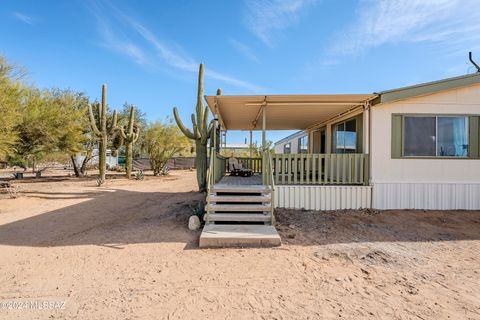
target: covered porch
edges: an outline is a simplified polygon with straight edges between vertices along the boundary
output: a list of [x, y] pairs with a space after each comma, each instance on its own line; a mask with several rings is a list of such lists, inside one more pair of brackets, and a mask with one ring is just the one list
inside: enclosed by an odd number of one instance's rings
[[[280, 239], [274, 227], [274, 211], [276, 207], [323, 210], [370, 207], [371, 191], [369, 184], [369, 102], [375, 95], [306, 95], [264, 96], [216, 96], [205, 96], [211, 111], [215, 117], [210, 152], [210, 160], [208, 174], [208, 189], [205, 219], [206, 225], [200, 238], [200, 247], [235, 245], [280, 245]], [[243, 168], [253, 174], [248, 177], [235, 176], [231, 174], [228, 158], [222, 155], [220, 140], [221, 130], [248, 130], [250, 134], [250, 157], [236, 158]], [[267, 144], [267, 134], [268, 130], [303, 130], [308, 132], [308, 146], [306, 153], [274, 153]], [[251, 132], [262, 130], [262, 144], [260, 150], [254, 150]]]
[[[231, 183], [256, 184], [260, 182], [271, 187], [285, 185], [369, 185], [369, 116], [370, 102], [377, 95], [367, 94], [342, 94], [340, 95], [282, 95], [260, 96], [205, 96], [210, 109], [215, 116], [217, 132], [232, 130], [250, 131], [250, 157], [236, 157], [242, 167], [250, 170], [255, 174], [253, 179], [246, 178], [230, 179], [229, 174], [228, 158], [222, 156], [221, 145], [218, 140], [211, 156], [213, 160], [212, 183]], [[271, 130], [301, 130], [308, 133], [308, 147], [301, 153], [275, 153], [267, 149], [267, 133]], [[262, 131], [262, 143], [260, 154], [255, 154], [252, 138], [252, 131]]]

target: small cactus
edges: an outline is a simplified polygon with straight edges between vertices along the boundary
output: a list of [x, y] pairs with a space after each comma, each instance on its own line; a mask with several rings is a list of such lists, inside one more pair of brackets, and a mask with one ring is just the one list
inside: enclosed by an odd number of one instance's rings
[[138, 180], [144, 180], [144, 174], [143, 170], [138, 170], [140, 171], [136, 171], [135, 174], [135, 179]]
[[102, 97], [101, 104], [95, 103], [96, 107], [98, 110], [98, 118], [96, 119], [94, 115], [92, 105], [89, 105], [89, 113], [90, 125], [94, 134], [97, 138], [99, 142], [99, 179], [98, 184], [100, 185], [105, 182], [106, 168], [106, 155], [108, 139], [108, 136], [113, 134], [117, 126], [117, 114], [114, 110], [112, 122], [107, 126], [107, 116], [106, 93], [106, 86], [104, 83], [102, 86]]

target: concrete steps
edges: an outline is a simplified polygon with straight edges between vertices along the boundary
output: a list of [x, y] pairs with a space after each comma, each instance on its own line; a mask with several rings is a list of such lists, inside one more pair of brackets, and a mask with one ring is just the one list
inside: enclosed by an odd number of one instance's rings
[[228, 225], [210, 224], [205, 226], [200, 237], [199, 244], [200, 248], [231, 247], [262, 247], [281, 246], [281, 240], [279, 235], [274, 226], [268, 225]]

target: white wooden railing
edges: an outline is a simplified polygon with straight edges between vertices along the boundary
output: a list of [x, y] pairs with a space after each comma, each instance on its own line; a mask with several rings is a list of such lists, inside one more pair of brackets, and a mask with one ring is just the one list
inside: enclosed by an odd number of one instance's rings
[[341, 185], [368, 185], [369, 167], [368, 158], [368, 154], [276, 154], [272, 156], [273, 162], [274, 179], [276, 184], [302, 184]]

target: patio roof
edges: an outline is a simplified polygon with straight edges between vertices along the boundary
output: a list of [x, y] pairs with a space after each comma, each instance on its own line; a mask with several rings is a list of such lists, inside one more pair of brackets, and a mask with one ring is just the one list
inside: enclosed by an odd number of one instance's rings
[[254, 95], [230, 96], [226, 95], [214, 96], [204, 96], [212, 113], [217, 114], [222, 127], [227, 130], [262, 130], [262, 119], [261, 114], [262, 106], [266, 106], [266, 130], [305, 130], [315, 125], [326, 121], [332, 118], [361, 106], [366, 102], [375, 98], [377, 94], [330, 94], [326, 95]]

